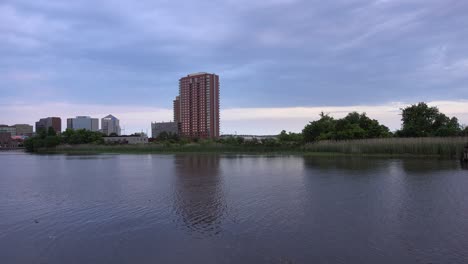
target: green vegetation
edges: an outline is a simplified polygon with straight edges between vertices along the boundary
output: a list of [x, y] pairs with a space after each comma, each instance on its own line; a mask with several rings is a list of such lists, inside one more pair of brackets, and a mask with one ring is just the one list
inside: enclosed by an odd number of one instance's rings
[[376, 154], [395, 155], [399, 156], [404, 155], [435, 156], [449, 158], [460, 158], [464, 146], [468, 141], [468, 137], [421, 137], [419, 138], [389, 138], [369, 139], [355, 140], [333, 141], [322, 141], [305, 145], [303, 149], [307, 152], [334, 153], [355, 154], [366, 154], [371, 155]]
[[402, 137], [426, 137], [433, 136], [440, 137], [459, 136], [463, 134], [462, 129], [456, 117], [449, 118], [444, 114], [439, 112], [438, 107], [430, 107], [424, 103], [419, 103], [419, 104], [410, 106], [406, 108], [402, 109], [402, 119], [403, 125], [401, 130], [397, 131], [397, 136]]
[[166, 141], [170, 141], [172, 143], [178, 142], [180, 139], [179, 135], [174, 133], [169, 132], [162, 132], [157, 136], [156, 140], [158, 141], [162, 141], [162, 142]]
[[468, 126], [464, 128], [461, 132], [461, 136], [463, 136], [468, 137]]
[[77, 145], [80, 144], [104, 144], [102, 133], [89, 131], [83, 129], [75, 131], [68, 129], [60, 135], [57, 135], [54, 129], [50, 127], [47, 132], [41, 131], [34, 137], [25, 140], [24, 145], [27, 151], [32, 152], [47, 151], [56, 148], [58, 145], [63, 144]]
[[284, 129], [278, 136], [278, 140], [282, 143], [288, 143], [299, 144], [304, 142], [304, 138], [302, 133], [293, 133], [291, 132], [287, 133]]
[[118, 145], [114, 146], [108, 145], [62, 145], [52, 150], [44, 150], [44, 152], [53, 153], [82, 154], [111, 153], [187, 153], [223, 153], [252, 154], [289, 154], [312, 155], [375, 155], [398, 156], [429, 156], [449, 158], [459, 158], [462, 152], [464, 144], [468, 141], [467, 137], [454, 137], [444, 138], [440, 137], [422, 138], [385, 138], [354, 140], [344, 140], [340, 141], [330, 140], [321, 141], [310, 143], [303, 145], [296, 145], [281, 143], [276, 140], [257, 140], [247, 141], [239, 140], [239, 138], [234, 137], [227, 140], [214, 141], [204, 140], [197, 143], [170, 143], [168, 142], [143, 145]]
[[61, 136], [62, 142], [64, 144], [76, 145], [79, 144], [103, 144], [104, 142], [103, 138], [103, 134], [99, 132], [87, 131], [89, 130], [81, 129], [75, 130], [67, 129], [67, 130], [63, 132]]
[[380, 138], [391, 137], [392, 135], [387, 127], [380, 124], [377, 120], [371, 119], [364, 113], [360, 114], [356, 112], [349, 113], [347, 116], [341, 119], [335, 119], [322, 112], [319, 120], [311, 122], [303, 130], [303, 135], [305, 142], [314, 142], [322, 140], [347, 140], [371, 138]]
[[49, 149], [53, 148], [57, 146], [61, 143], [61, 138], [56, 134], [55, 130], [51, 127], [50, 127], [47, 132], [44, 130], [39, 131], [38, 133], [39, 134], [34, 137], [25, 140], [24, 145], [27, 151], [33, 152], [44, 148]]

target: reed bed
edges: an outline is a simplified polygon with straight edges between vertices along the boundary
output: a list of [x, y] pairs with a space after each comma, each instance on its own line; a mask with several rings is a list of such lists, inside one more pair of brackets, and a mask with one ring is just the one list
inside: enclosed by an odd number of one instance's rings
[[468, 137], [434, 138], [391, 138], [369, 139], [342, 141], [321, 141], [300, 146], [293, 146], [285, 144], [272, 145], [231, 145], [211, 142], [207, 144], [194, 143], [182, 145], [176, 144], [158, 144], [136, 145], [115, 145], [111, 146], [107, 145], [62, 145], [52, 150], [45, 150], [40, 152], [55, 153], [80, 154], [111, 153], [139, 153], [143, 154], [148, 153], [227, 153], [292, 154], [321, 155], [377, 155], [400, 156], [429, 156], [449, 158], [461, 158], [464, 146], [468, 143]]
[[439, 157], [460, 158], [463, 151], [464, 145], [468, 143], [468, 137], [451, 137], [449, 138], [433, 137], [427, 138], [389, 138], [369, 139], [342, 141], [322, 141], [305, 145], [303, 149], [307, 152], [334, 153], [357, 154], [375, 154], [398, 155], [438, 156]]

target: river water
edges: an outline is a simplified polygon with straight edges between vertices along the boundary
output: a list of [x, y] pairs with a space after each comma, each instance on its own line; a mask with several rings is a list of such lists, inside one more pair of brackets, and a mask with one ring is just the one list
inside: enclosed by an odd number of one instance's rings
[[468, 263], [468, 170], [464, 170], [457, 161], [430, 159], [388, 159], [376, 158], [222, 155], [104, 155], [82, 156], [52, 155], [32, 155], [19, 152], [0, 152], [0, 263], [77, 263], [81, 264], [104, 263], [367, 263]]

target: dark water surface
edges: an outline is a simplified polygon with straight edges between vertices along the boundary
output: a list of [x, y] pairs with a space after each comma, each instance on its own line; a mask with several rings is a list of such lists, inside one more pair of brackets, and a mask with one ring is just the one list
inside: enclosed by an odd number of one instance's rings
[[0, 152], [0, 263], [77, 263], [81, 264], [106, 263], [387, 263], [468, 263], [468, 171], [462, 169], [458, 162], [426, 159], [333, 158], [289, 156], [131, 155], [67, 156], [58, 155], [42, 156], [11, 152]]

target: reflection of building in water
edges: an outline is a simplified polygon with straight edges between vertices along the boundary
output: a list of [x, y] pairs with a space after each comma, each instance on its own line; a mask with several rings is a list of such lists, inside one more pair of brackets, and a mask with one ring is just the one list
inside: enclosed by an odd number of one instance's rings
[[208, 155], [184, 155], [175, 157], [175, 163], [176, 172], [174, 188], [174, 209], [178, 217], [177, 222], [193, 232], [206, 236], [217, 235], [221, 230], [221, 224], [225, 207], [226, 207], [222, 190], [222, 181], [219, 170], [219, 157]]
[[461, 168], [464, 169], [468, 170], [468, 159], [467, 161], [463, 161], [462, 159], [461, 164]]

